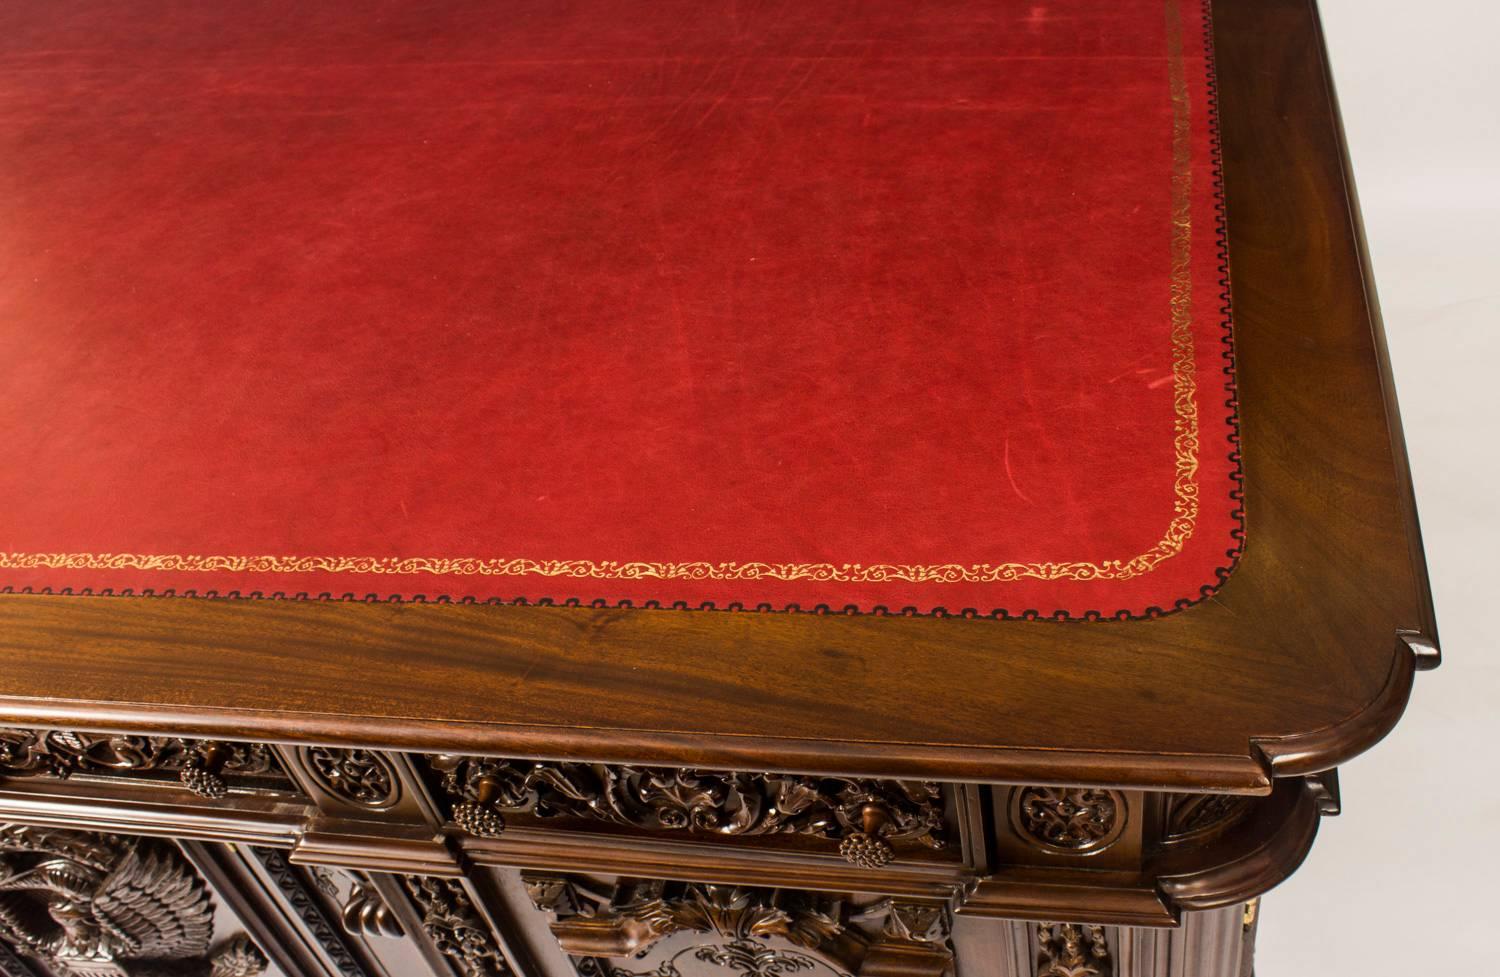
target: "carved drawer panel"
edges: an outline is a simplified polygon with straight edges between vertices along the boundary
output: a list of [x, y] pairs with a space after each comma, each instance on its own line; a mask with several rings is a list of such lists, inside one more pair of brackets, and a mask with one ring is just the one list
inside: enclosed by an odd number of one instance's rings
[[426, 757], [434, 788], [452, 823], [471, 836], [498, 838], [510, 822], [542, 823], [557, 827], [642, 833], [662, 838], [753, 839], [811, 852], [835, 851], [852, 865], [877, 869], [898, 859], [957, 858], [957, 826], [948, 789], [931, 782], [747, 773], [663, 767], [471, 757], [444, 754]]
[[116, 778], [149, 781], [175, 781], [203, 798], [219, 799], [235, 788], [292, 792], [295, 788], [272, 748], [264, 744], [192, 739], [173, 736], [129, 735], [77, 731], [0, 728], [0, 778]]

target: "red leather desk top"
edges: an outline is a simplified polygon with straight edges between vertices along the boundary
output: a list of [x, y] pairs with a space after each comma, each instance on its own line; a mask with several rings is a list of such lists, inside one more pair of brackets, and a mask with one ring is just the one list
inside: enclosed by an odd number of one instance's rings
[[803, 3], [446, 2], [434, 4], [58, 0], [0, 7], [0, 581], [8, 590], [550, 600], [1081, 616], [1154, 613], [1200, 599], [1226, 577], [1241, 543], [1225, 256], [1217, 184], [1209, 31], [1199, 4], [1179, 0]]

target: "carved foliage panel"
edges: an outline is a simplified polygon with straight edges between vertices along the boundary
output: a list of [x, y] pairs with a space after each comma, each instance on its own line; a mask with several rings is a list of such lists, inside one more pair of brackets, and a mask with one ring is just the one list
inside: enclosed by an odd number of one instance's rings
[[451, 805], [453, 820], [461, 829], [481, 837], [497, 835], [504, 830], [506, 813], [541, 818], [574, 818], [647, 830], [737, 836], [794, 834], [838, 841], [840, 853], [852, 863], [874, 868], [895, 858], [893, 843], [912, 842], [935, 850], [947, 846], [948, 838], [941, 786], [928, 782], [721, 772], [679, 768], [561, 762], [541, 762], [438, 755], [428, 758]]
[[235, 782], [247, 787], [285, 791], [293, 788], [271, 749], [264, 744], [201, 740], [170, 736], [125, 735], [59, 730], [0, 728], [0, 777], [48, 776], [64, 780], [76, 774], [161, 779], [175, 775], [183, 785], [204, 797], [222, 797]]

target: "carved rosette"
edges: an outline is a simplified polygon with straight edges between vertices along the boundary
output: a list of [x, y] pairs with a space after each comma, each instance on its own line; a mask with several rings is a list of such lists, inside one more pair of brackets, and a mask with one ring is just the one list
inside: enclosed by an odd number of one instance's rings
[[511, 972], [489, 927], [472, 903], [461, 884], [451, 879], [420, 876], [402, 876], [402, 882], [421, 912], [423, 929], [436, 948], [450, 959], [464, 977], [511, 977]]
[[1113, 968], [1103, 927], [1091, 925], [1040, 923], [1037, 927], [1037, 977], [1111, 977]]
[[1068, 788], [1029, 786], [1012, 790], [1011, 822], [1019, 834], [1044, 850], [1078, 854], [1102, 850], [1117, 840], [1124, 828], [1126, 807], [1123, 796], [1116, 791], [1094, 788]]
[[936, 850], [947, 844], [941, 787], [929, 782], [740, 773], [627, 765], [539, 762], [440, 755], [429, 758], [451, 803], [454, 822], [468, 833], [491, 838], [504, 830], [506, 814], [601, 821], [652, 831], [678, 831], [738, 836], [799, 834], [839, 841], [841, 854], [853, 864], [874, 868], [887, 863], [896, 855], [893, 843], [914, 842]]
[[203, 797], [218, 798], [228, 793], [228, 778], [242, 779], [256, 787], [284, 790], [291, 786], [269, 747], [262, 744], [185, 739], [180, 737], [124, 735], [70, 731], [0, 728], [0, 777], [52, 776], [63, 780], [75, 774], [149, 777], [161, 773], [176, 774], [184, 786]]
[[0, 828], [0, 939], [15, 952], [42, 962], [49, 970], [65, 977], [102, 977], [140, 973], [209, 974], [213, 977], [254, 977], [267, 967], [266, 957], [242, 934], [210, 954], [214, 910], [205, 882], [171, 844], [155, 840], [9, 824]]
[[389, 761], [375, 751], [317, 746], [300, 748], [299, 752], [308, 772], [321, 788], [331, 795], [356, 806], [374, 809], [389, 807], [397, 801], [399, 780]]

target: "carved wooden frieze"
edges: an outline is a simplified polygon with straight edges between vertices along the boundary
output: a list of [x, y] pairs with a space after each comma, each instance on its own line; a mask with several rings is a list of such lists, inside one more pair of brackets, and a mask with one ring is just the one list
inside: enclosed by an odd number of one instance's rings
[[50, 971], [68, 977], [169, 977], [252, 977], [267, 968], [267, 958], [244, 935], [236, 936], [211, 953], [214, 909], [206, 884], [174, 846], [162, 841], [9, 824], [0, 828], [0, 939], [18, 956], [39, 961]]
[[428, 758], [451, 804], [453, 820], [463, 831], [489, 838], [505, 830], [505, 814], [516, 813], [541, 818], [567, 817], [605, 822], [653, 831], [678, 831], [725, 835], [801, 834], [838, 841], [841, 854], [853, 864], [875, 868], [895, 858], [894, 842], [913, 842], [938, 850], [947, 842], [941, 787], [929, 782], [704, 771], [692, 769], [564, 762], [541, 762], [441, 755]]
[[562, 949], [574, 957], [581, 973], [617, 977], [764, 977], [805, 972], [811, 977], [851, 977], [865, 972], [893, 977], [941, 977], [953, 964], [945, 909], [939, 906], [907, 906], [884, 899], [858, 906], [847, 898], [799, 891], [645, 880], [622, 880], [610, 885], [598, 885], [584, 878], [527, 877], [528, 890], [537, 906], [552, 916], [551, 928]]
[[512, 977], [512, 973], [489, 926], [471, 901], [462, 884], [452, 879], [421, 876], [402, 876], [402, 882], [416, 904], [421, 915], [423, 930], [436, 948], [447, 957], [464, 977]]
[[1103, 927], [1090, 925], [1041, 923], [1037, 927], [1037, 977], [1111, 977], [1113, 968]]
[[270, 748], [262, 744], [188, 739], [168, 736], [122, 735], [71, 731], [4, 728], [0, 730], [0, 777], [52, 776], [63, 780], [75, 774], [147, 777], [175, 774], [182, 784], [200, 796], [218, 798], [227, 794], [231, 781], [242, 781], [246, 787], [289, 791], [293, 788]]

